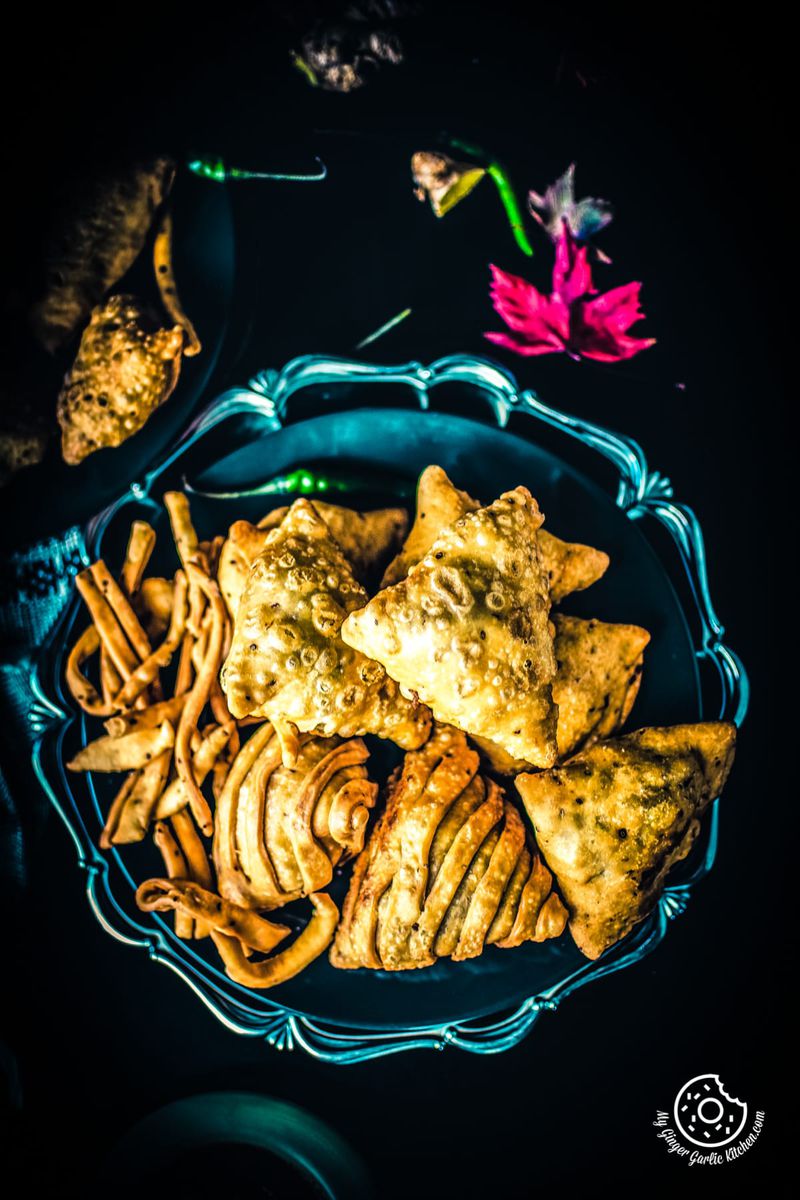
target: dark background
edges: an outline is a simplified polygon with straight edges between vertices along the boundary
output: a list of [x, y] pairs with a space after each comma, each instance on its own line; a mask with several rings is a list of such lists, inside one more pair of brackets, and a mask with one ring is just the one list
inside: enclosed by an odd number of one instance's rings
[[[675, 10], [546, 13], [497, 1], [490, 4], [432, 5], [408, 27], [406, 65], [384, 70], [360, 91], [344, 97], [311, 89], [289, 65], [288, 52], [321, 9], [319, 5], [220, 6], [209, 20], [178, 6], [51, 14], [19, 38], [23, 77], [5, 99], [8, 221], [4, 257], [11, 287], [29, 275], [57, 184], [68, 173], [127, 149], [216, 150], [241, 166], [328, 163], [329, 179], [321, 185], [241, 185], [235, 196], [239, 252], [237, 304], [213, 390], [306, 351], [350, 354], [356, 342], [406, 305], [414, 316], [369, 350], [374, 361], [424, 360], [457, 351], [493, 352], [548, 401], [634, 435], [700, 517], [709, 547], [711, 589], [728, 637], [751, 671], [754, 697], [724, 802], [719, 862], [654, 956], [573, 996], [506, 1056], [406, 1054], [350, 1069], [320, 1065], [300, 1053], [284, 1055], [226, 1032], [175, 977], [106, 937], [88, 909], [66, 834], [53, 813], [32, 822], [29, 890], [9, 924], [1, 1035], [17, 1057], [24, 1105], [9, 1121], [11, 1151], [27, 1168], [19, 1193], [83, 1194], [85, 1174], [129, 1123], [173, 1098], [215, 1088], [252, 1088], [294, 1101], [333, 1124], [368, 1163], [382, 1196], [531, 1196], [563, 1184], [627, 1184], [626, 1191], [694, 1186], [706, 1194], [768, 1179], [784, 1153], [781, 1124], [790, 1111], [774, 1084], [785, 1053], [780, 1030], [790, 951], [781, 890], [779, 814], [784, 801], [770, 778], [770, 581], [774, 520], [768, 461], [784, 432], [777, 358], [785, 346], [781, 282], [795, 257], [789, 200], [781, 174], [784, 59], [774, 10], [762, 7], [744, 26], [712, 10], [685, 15]], [[646, 326], [659, 345], [630, 362], [602, 368], [561, 356], [525, 361], [489, 347], [480, 333], [499, 326], [487, 299], [489, 260], [548, 288], [551, 256], [545, 239], [534, 235], [535, 259], [519, 254], [488, 181], [441, 223], [411, 196], [407, 160], [444, 130], [483, 144], [507, 164], [520, 190], [542, 189], [575, 159], [579, 193], [610, 198], [618, 215], [601, 242], [614, 261], [597, 272], [602, 287], [642, 279]], [[732, 1093], [768, 1114], [756, 1147], [731, 1167], [691, 1171], [666, 1153], [650, 1123], [689, 1077], [717, 1071]]]

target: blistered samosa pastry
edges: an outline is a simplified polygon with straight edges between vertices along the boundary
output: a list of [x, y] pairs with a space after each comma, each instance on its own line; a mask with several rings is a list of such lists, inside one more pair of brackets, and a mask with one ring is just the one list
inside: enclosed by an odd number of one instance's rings
[[[416, 514], [414, 523], [399, 554], [394, 558], [385, 571], [382, 586], [393, 584], [405, 578], [409, 571], [428, 551], [441, 532], [465, 514], [479, 509], [481, 505], [466, 492], [456, 488], [442, 468], [432, 464], [423, 471], [418, 481]], [[558, 603], [572, 592], [584, 590], [601, 577], [609, 565], [608, 555], [589, 546], [565, 542], [540, 527], [537, 534], [541, 561], [548, 579], [552, 604]]]
[[670, 868], [687, 855], [699, 830], [699, 818], [710, 801], [721, 793], [733, 762], [736, 727], [723, 721], [645, 729], [613, 740], [598, 743], [553, 770], [518, 777], [516, 783], [534, 827], [536, 839], [569, 910], [571, 934], [580, 950], [593, 960], [627, 934], [654, 909]]
[[522, 819], [497, 784], [480, 776], [478, 755], [468, 746], [465, 734], [452, 728], [437, 726], [424, 748], [409, 754], [390, 781], [386, 805], [355, 865], [330, 958], [334, 967], [400, 970], [429, 966], [442, 956], [462, 960], [479, 956], [487, 945], [509, 948], [527, 941], [539, 942], [561, 935], [568, 914], [552, 886], [552, 877], [526, 835]]
[[541, 767], [551, 766], [556, 760], [556, 709], [551, 695], [556, 666], [549, 616], [549, 591], [539, 555], [536, 533], [544, 519], [528, 490], [521, 487], [503, 495], [491, 505], [464, 515], [443, 531], [404, 580], [378, 593], [367, 605], [352, 611], [341, 628], [344, 642], [381, 663], [407, 694], [427, 703], [437, 720], [498, 743], [508, 754]]
[[[310, 502], [349, 562], [357, 579], [363, 583], [374, 569], [400, 544], [407, 528], [407, 514], [403, 508], [387, 508], [362, 513], [318, 500]], [[252, 562], [265, 548], [269, 532], [279, 526], [289, 511], [287, 506], [272, 511], [256, 525], [244, 520], [237, 521], [230, 528], [220, 555], [218, 580], [229, 611], [234, 617]]]
[[90, 322], [82, 336], [77, 356], [58, 397], [57, 414], [62, 433], [62, 452], [65, 462], [74, 466], [98, 449], [118, 446], [142, 427], [151, 415], [172, 393], [179, 376], [185, 336], [181, 327], [161, 328], [150, 312], [133, 296], [114, 296], [93, 311]]
[[[640, 687], [644, 650], [650, 639], [648, 632], [639, 626], [609, 623], [556, 614], [552, 617], [556, 632], [554, 647], [558, 671], [553, 684], [553, 698], [558, 707], [557, 730], [558, 755], [561, 760], [603, 738], [610, 737], [621, 728], [631, 711]], [[524, 761], [512, 758], [487, 739], [476, 739], [477, 744], [495, 770], [513, 776], [530, 768]]]
[[369, 754], [362, 741], [302, 735], [295, 767], [282, 766], [281, 745], [270, 722], [258, 727], [234, 760], [216, 807], [214, 857], [220, 893], [225, 899], [256, 909], [273, 909], [326, 887], [332, 879], [334, 867], [343, 859], [353, 856], [362, 850], [367, 820], [376, 797], [377, 785], [369, 780], [365, 764]]
[[230, 651], [220, 676], [231, 713], [239, 719], [252, 714], [266, 717], [279, 727], [289, 725], [302, 732], [316, 732], [324, 736], [354, 737], [369, 733], [393, 740], [404, 748], [416, 748], [424, 742], [430, 729], [430, 711], [416, 699], [407, 699], [382, 665], [343, 642], [339, 631], [347, 615], [367, 603], [367, 595], [325, 524], [308, 500], [297, 500], [279, 527], [270, 533], [264, 551], [254, 560], [236, 614]]

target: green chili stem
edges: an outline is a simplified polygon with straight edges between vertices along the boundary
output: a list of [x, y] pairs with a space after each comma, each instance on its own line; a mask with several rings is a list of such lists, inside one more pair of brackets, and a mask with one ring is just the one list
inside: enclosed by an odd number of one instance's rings
[[[528, 256], [533, 256], [534, 251], [527, 237], [522, 212], [510, 181], [503, 167], [498, 163], [493, 161], [486, 163], [486, 169], [495, 184], [516, 242], [523, 253]], [[455, 138], [448, 139], [452, 147], [480, 160], [486, 160], [487, 155], [481, 148]]]

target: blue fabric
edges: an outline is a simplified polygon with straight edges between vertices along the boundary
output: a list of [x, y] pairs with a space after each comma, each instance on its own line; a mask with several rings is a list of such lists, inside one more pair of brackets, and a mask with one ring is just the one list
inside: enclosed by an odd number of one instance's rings
[[52, 537], [10, 557], [0, 564], [0, 883], [13, 892], [23, 888], [27, 880], [27, 846], [42, 820], [46, 808], [44, 796], [34, 781], [30, 764], [31, 729], [27, 717], [32, 698], [29, 679], [33, 659], [72, 597], [74, 576], [89, 562], [82, 532], [76, 525], [60, 537]]

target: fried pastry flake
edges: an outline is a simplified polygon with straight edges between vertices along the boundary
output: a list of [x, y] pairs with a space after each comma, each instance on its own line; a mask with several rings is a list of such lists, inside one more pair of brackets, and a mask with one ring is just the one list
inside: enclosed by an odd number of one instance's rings
[[[466, 513], [478, 510], [482, 506], [466, 492], [456, 488], [442, 468], [432, 464], [423, 471], [418, 482], [416, 517], [411, 530], [400, 552], [386, 569], [382, 582], [383, 587], [399, 582], [428, 551], [440, 532]], [[609, 564], [609, 555], [590, 546], [565, 542], [540, 527], [537, 534], [541, 561], [548, 579], [552, 604], [558, 603], [571, 593], [586, 589], [603, 575]]]
[[426, 554], [403, 581], [379, 592], [366, 606], [350, 613], [342, 627], [343, 641], [382, 663], [406, 694], [420, 697], [438, 720], [498, 743], [508, 754], [543, 767], [556, 762], [556, 709], [551, 695], [556, 666], [549, 616], [549, 592], [539, 556], [536, 532], [544, 519], [528, 489], [520, 487], [503, 495], [490, 506], [465, 515], [441, 532]]
[[136, 298], [119, 294], [94, 310], [89, 324], [83, 334], [77, 356], [58, 398], [57, 414], [62, 433], [62, 455], [68, 464], [75, 465], [98, 449], [119, 445], [143, 426], [150, 416], [172, 393], [179, 377], [185, 335], [181, 327], [161, 328]]
[[220, 676], [231, 712], [237, 719], [252, 715], [265, 716], [277, 725], [289, 723], [299, 731], [354, 738], [368, 732], [392, 740], [404, 748], [416, 748], [426, 740], [430, 727], [430, 712], [424, 705], [404, 697], [383, 666], [343, 642], [339, 632], [346, 615], [367, 603], [367, 594], [355, 578], [346, 557], [309, 501], [300, 499], [294, 505], [253, 564], [236, 615], [230, 651]]
[[[318, 500], [310, 502], [349, 562], [357, 579], [363, 583], [372, 572], [402, 540], [406, 532], [408, 519], [405, 510], [400, 508], [387, 508], [362, 513]], [[278, 527], [289, 512], [288, 505], [272, 511], [255, 526], [244, 520], [237, 521], [231, 527], [220, 554], [218, 579], [230, 613], [234, 617], [253, 560], [265, 549], [270, 531]]]
[[559, 936], [566, 924], [567, 912], [552, 888], [552, 877], [526, 836], [521, 817], [496, 784], [478, 774], [479, 759], [460, 730], [438, 725], [423, 749], [406, 755], [403, 766], [390, 781], [386, 806], [355, 866], [329, 961], [337, 968], [366, 967], [399, 970], [430, 966], [441, 956], [459, 960], [476, 957], [491, 943], [505, 948]]
[[600, 742], [553, 770], [518, 777], [516, 784], [535, 829], [537, 842], [569, 909], [571, 934], [580, 950], [594, 960], [623, 937], [654, 908], [670, 868], [687, 855], [698, 832], [700, 816], [708, 803], [722, 791], [734, 758], [736, 726], [722, 721], [643, 729], [615, 740]]
[[[553, 698], [558, 707], [557, 732], [558, 755], [561, 760], [617, 732], [625, 722], [633, 706], [640, 686], [644, 650], [650, 639], [649, 633], [640, 626], [608, 623], [555, 614], [553, 620], [556, 631], [554, 647], [558, 671], [553, 684]], [[476, 742], [494, 768], [501, 773], [514, 775], [531, 769], [524, 761], [512, 758], [499, 747], [485, 739], [475, 738]]]
[[269, 722], [257, 729], [234, 760], [216, 807], [214, 858], [220, 892], [225, 899], [256, 909], [273, 909], [321, 889], [331, 882], [334, 867], [343, 859], [361, 851], [367, 822], [378, 788], [368, 778], [365, 763], [369, 753], [361, 739], [346, 741], [302, 735], [296, 764], [292, 769], [282, 765], [280, 742]]

